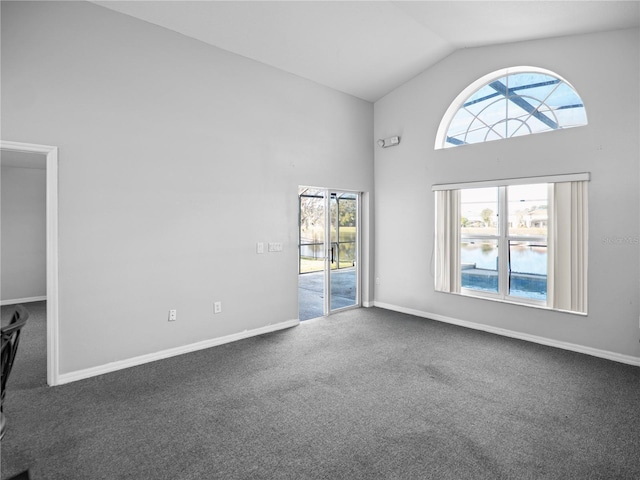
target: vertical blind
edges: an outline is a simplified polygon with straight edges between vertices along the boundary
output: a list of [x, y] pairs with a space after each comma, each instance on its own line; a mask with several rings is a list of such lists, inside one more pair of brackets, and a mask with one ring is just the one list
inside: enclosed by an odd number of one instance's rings
[[460, 274], [461, 269], [460, 260], [460, 212], [460, 190], [440, 190], [435, 192], [436, 198], [436, 207], [435, 272], [435, 290], [455, 293], [459, 292], [461, 283]]

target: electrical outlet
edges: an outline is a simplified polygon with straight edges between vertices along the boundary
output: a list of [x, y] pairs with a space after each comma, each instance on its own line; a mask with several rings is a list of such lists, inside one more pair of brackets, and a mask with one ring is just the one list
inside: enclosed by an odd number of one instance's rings
[[176, 321], [177, 317], [177, 310], [173, 309], [172, 308], [169, 312], [168, 321]]
[[222, 305], [220, 301], [218, 301], [214, 303], [214, 314], [217, 314], [222, 312]]

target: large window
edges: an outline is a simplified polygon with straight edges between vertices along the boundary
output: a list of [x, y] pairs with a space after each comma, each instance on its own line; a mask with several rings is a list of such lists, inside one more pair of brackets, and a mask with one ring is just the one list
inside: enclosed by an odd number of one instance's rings
[[437, 135], [435, 149], [490, 141], [578, 126], [587, 124], [586, 111], [582, 100], [576, 91], [568, 82], [552, 72], [534, 67], [515, 67], [494, 72], [478, 80], [465, 89], [450, 106], [443, 118]]
[[563, 176], [434, 186], [436, 200], [436, 290], [581, 313], [586, 313], [587, 219], [587, 197], [586, 193], [588, 174]]
[[460, 246], [461, 272], [461, 285], [463, 289], [496, 294], [501, 298], [514, 297], [534, 303], [545, 304], [547, 296], [547, 264], [548, 184], [535, 184], [461, 189]]

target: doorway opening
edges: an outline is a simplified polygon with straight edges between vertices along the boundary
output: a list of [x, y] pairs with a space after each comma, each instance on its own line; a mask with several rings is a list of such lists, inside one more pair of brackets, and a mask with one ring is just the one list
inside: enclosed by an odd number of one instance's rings
[[[41, 310], [46, 310], [46, 358], [47, 384], [51, 386], [59, 384], [58, 339], [58, 151], [57, 147], [16, 142], [0, 141], [0, 149], [4, 158], [9, 158], [13, 161], [24, 166], [29, 162], [43, 161], [45, 166], [46, 200], [45, 228], [46, 246], [46, 306], [39, 305]], [[30, 300], [35, 300], [35, 298], [22, 298], [21, 301]], [[41, 157], [41, 161], [34, 158]]]
[[360, 194], [355, 192], [342, 191], [325, 188], [299, 187], [298, 195], [299, 203], [299, 251], [298, 276], [299, 319], [303, 321], [328, 315], [338, 310], [361, 306], [359, 269], [360, 241]]

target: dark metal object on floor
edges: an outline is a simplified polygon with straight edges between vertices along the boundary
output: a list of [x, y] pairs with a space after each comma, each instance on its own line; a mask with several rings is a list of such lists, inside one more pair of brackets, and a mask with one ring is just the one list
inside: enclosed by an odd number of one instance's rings
[[25, 471], [20, 473], [6, 480], [30, 480], [30, 478], [29, 471], [27, 470]]
[[6, 391], [6, 385], [12, 368], [19, 344], [21, 330], [24, 326], [29, 316], [28, 312], [22, 305], [18, 305], [14, 313], [8, 326], [1, 328], [1, 349], [0, 347], [2, 370], [0, 410], [0, 440], [4, 437], [6, 430], [6, 422], [3, 410]]

